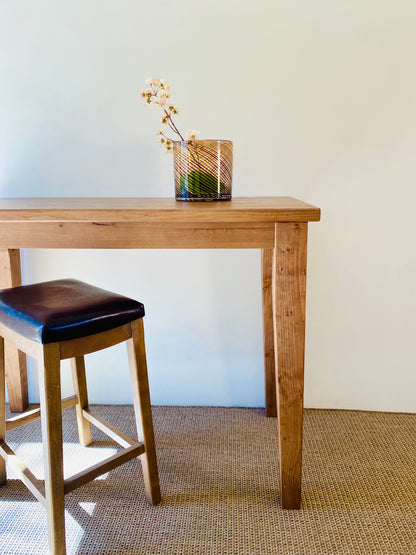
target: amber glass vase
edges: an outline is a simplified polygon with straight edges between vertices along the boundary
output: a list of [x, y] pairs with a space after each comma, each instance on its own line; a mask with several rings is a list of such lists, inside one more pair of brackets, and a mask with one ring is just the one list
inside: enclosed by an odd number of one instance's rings
[[175, 192], [176, 200], [189, 201], [203, 201], [230, 200], [232, 195], [233, 142], [226, 140], [193, 140], [189, 141], [173, 141]]

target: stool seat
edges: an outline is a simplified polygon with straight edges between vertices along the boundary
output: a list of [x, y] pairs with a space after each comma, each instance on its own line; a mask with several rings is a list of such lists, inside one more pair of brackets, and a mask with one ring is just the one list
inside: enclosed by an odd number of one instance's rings
[[44, 344], [75, 339], [102, 332], [118, 327], [143, 317], [145, 313], [143, 304], [137, 301], [74, 279], [61, 279], [52, 281], [16, 287], [0, 291], [0, 320], [8, 327], [28, 339]]

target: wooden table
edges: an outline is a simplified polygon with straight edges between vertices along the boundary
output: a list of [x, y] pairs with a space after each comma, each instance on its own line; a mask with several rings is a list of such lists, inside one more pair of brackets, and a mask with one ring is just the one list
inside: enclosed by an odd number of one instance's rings
[[[0, 199], [0, 287], [5, 288], [21, 284], [20, 249], [25, 248], [114, 248], [122, 249], [235, 248], [258, 248], [262, 250], [263, 299], [263, 321], [266, 403], [266, 415], [278, 417], [281, 501], [283, 508], [299, 508], [301, 496], [302, 439], [307, 239], [308, 222], [320, 220], [320, 209], [289, 197], [249, 197], [220, 202], [178, 202], [173, 199], [155, 198], [62, 198]], [[15, 412], [23, 411], [28, 405], [26, 362], [23, 354], [8, 347], [6, 352], [7, 362], [7, 379], [10, 407]]]

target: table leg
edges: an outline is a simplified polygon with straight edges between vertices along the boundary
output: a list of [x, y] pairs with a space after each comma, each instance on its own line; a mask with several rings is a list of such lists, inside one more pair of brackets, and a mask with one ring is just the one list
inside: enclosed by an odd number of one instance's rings
[[[19, 351], [12, 345], [5, 343], [6, 378], [8, 393], [10, 410], [13, 412], [23, 412], [28, 406], [28, 396], [27, 379], [26, 358], [25, 354]], [[0, 249], [0, 288], [7, 288], [21, 285], [21, 276], [20, 253], [19, 249]]]
[[279, 442], [280, 481], [281, 501], [282, 507], [288, 509], [300, 509], [301, 495], [302, 445], [303, 423], [304, 357], [305, 331], [306, 273], [307, 243], [307, 223], [275, 223], [275, 245], [273, 261], [273, 297], [277, 383], [277, 395]]
[[265, 381], [265, 412], [267, 417], [277, 417], [276, 392], [275, 354], [274, 347], [273, 303], [272, 294], [272, 278], [273, 256], [273, 249], [262, 249], [261, 255], [262, 269], [262, 298], [263, 320], [264, 367]]

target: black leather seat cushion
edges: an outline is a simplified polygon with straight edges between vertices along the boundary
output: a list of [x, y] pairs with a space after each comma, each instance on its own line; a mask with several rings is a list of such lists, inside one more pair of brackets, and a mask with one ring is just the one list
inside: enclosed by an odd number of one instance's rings
[[102, 289], [74, 279], [63, 279], [36, 284], [21, 286], [0, 291], [0, 320], [3, 324], [29, 339], [42, 343], [48, 343], [79, 338], [112, 329], [144, 316], [145, 312], [143, 304], [127, 297]]

